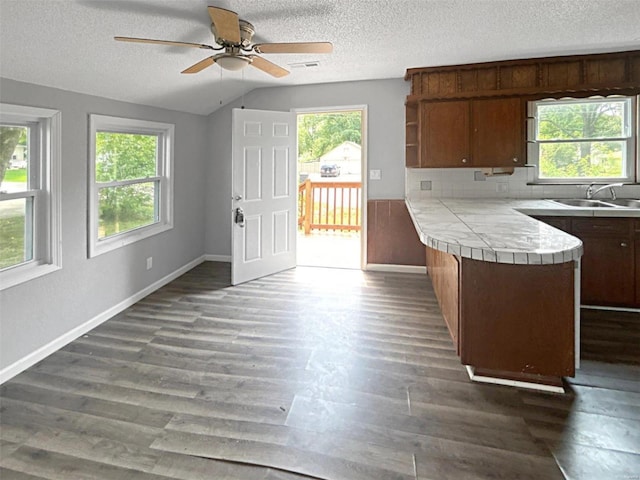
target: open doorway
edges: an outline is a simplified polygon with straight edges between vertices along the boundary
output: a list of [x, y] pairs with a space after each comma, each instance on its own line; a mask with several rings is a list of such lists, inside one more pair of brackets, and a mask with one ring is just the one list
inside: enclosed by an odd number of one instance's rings
[[298, 159], [298, 212], [297, 265], [362, 269], [365, 246], [363, 241], [366, 225], [366, 211], [364, 174], [366, 170], [366, 108], [361, 106], [321, 109], [297, 111]]

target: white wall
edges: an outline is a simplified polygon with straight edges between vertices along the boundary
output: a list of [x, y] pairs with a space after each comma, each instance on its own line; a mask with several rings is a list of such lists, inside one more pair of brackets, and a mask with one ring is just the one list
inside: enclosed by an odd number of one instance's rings
[[[29, 84], [1, 79], [0, 102], [56, 109], [62, 111], [62, 270], [0, 292], [0, 372], [26, 356], [130, 297], [204, 254], [204, 164], [209, 150], [207, 117], [136, 105]], [[88, 117], [90, 113], [136, 118], [175, 124], [174, 194], [174, 229], [91, 259], [87, 259], [87, 207]], [[145, 259], [153, 255], [153, 268], [147, 272]]]
[[[368, 169], [381, 169], [381, 180], [368, 181], [368, 199], [404, 199], [404, 102], [409, 90], [409, 84], [402, 79], [381, 80], [265, 88], [254, 90], [245, 97], [244, 107], [254, 109], [288, 111], [292, 109], [337, 107], [359, 105], [368, 105], [368, 135], [367, 139]], [[230, 220], [231, 202], [231, 109], [241, 107], [241, 102], [237, 101], [213, 113], [209, 118], [210, 145], [212, 154], [208, 162], [205, 212], [207, 217], [206, 226], [205, 248], [207, 254], [227, 256], [231, 254], [231, 224]]]

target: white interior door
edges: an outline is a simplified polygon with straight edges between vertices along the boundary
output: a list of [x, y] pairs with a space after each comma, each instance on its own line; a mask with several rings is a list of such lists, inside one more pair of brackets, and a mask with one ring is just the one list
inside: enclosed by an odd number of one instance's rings
[[241, 109], [233, 109], [232, 195], [232, 285], [237, 284], [294, 267], [296, 263], [297, 186], [296, 179], [296, 134], [295, 117], [294, 113]]

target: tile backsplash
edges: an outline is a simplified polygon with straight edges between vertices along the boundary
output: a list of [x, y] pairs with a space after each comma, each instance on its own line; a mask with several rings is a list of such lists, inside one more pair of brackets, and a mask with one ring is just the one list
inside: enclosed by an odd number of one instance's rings
[[[425, 198], [580, 198], [585, 197], [587, 182], [583, 185], [529, 185], [533, 180], [533, 168], [529, 167], [516, 168], [512, 175], [484, 177], [478, 168], [406, 168], [405, 192], [406, 196], [419, 196]], [[626, 185], [615, 189], [620, 198], [640, 198], [640, 185]], [[421, 190], [421, 182], [431, 181], [431, 190]], [[608, 196], [608, 192], [603, 192], [596, 198], [603, 198]]]

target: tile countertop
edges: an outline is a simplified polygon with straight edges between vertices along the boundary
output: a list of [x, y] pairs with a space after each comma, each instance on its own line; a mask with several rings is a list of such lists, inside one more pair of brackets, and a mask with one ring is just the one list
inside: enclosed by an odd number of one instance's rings
[[465, 199], [453, 198], [431, 199], [414, 196], [406, 199], [408, 209], [422, 243], [435, 249], [468, 258], [491, 262], [517, 264], [554, 264], [577, 260], [581, 257], [583, 250], [581, 241], [575, 237], [528, 216], [532, 215], [567, 216], [611, 216], [640, 217], [640, 209], [586, 208], [569, 207], [548, 200], [536, 199], [517, 200], [513, 199]]

